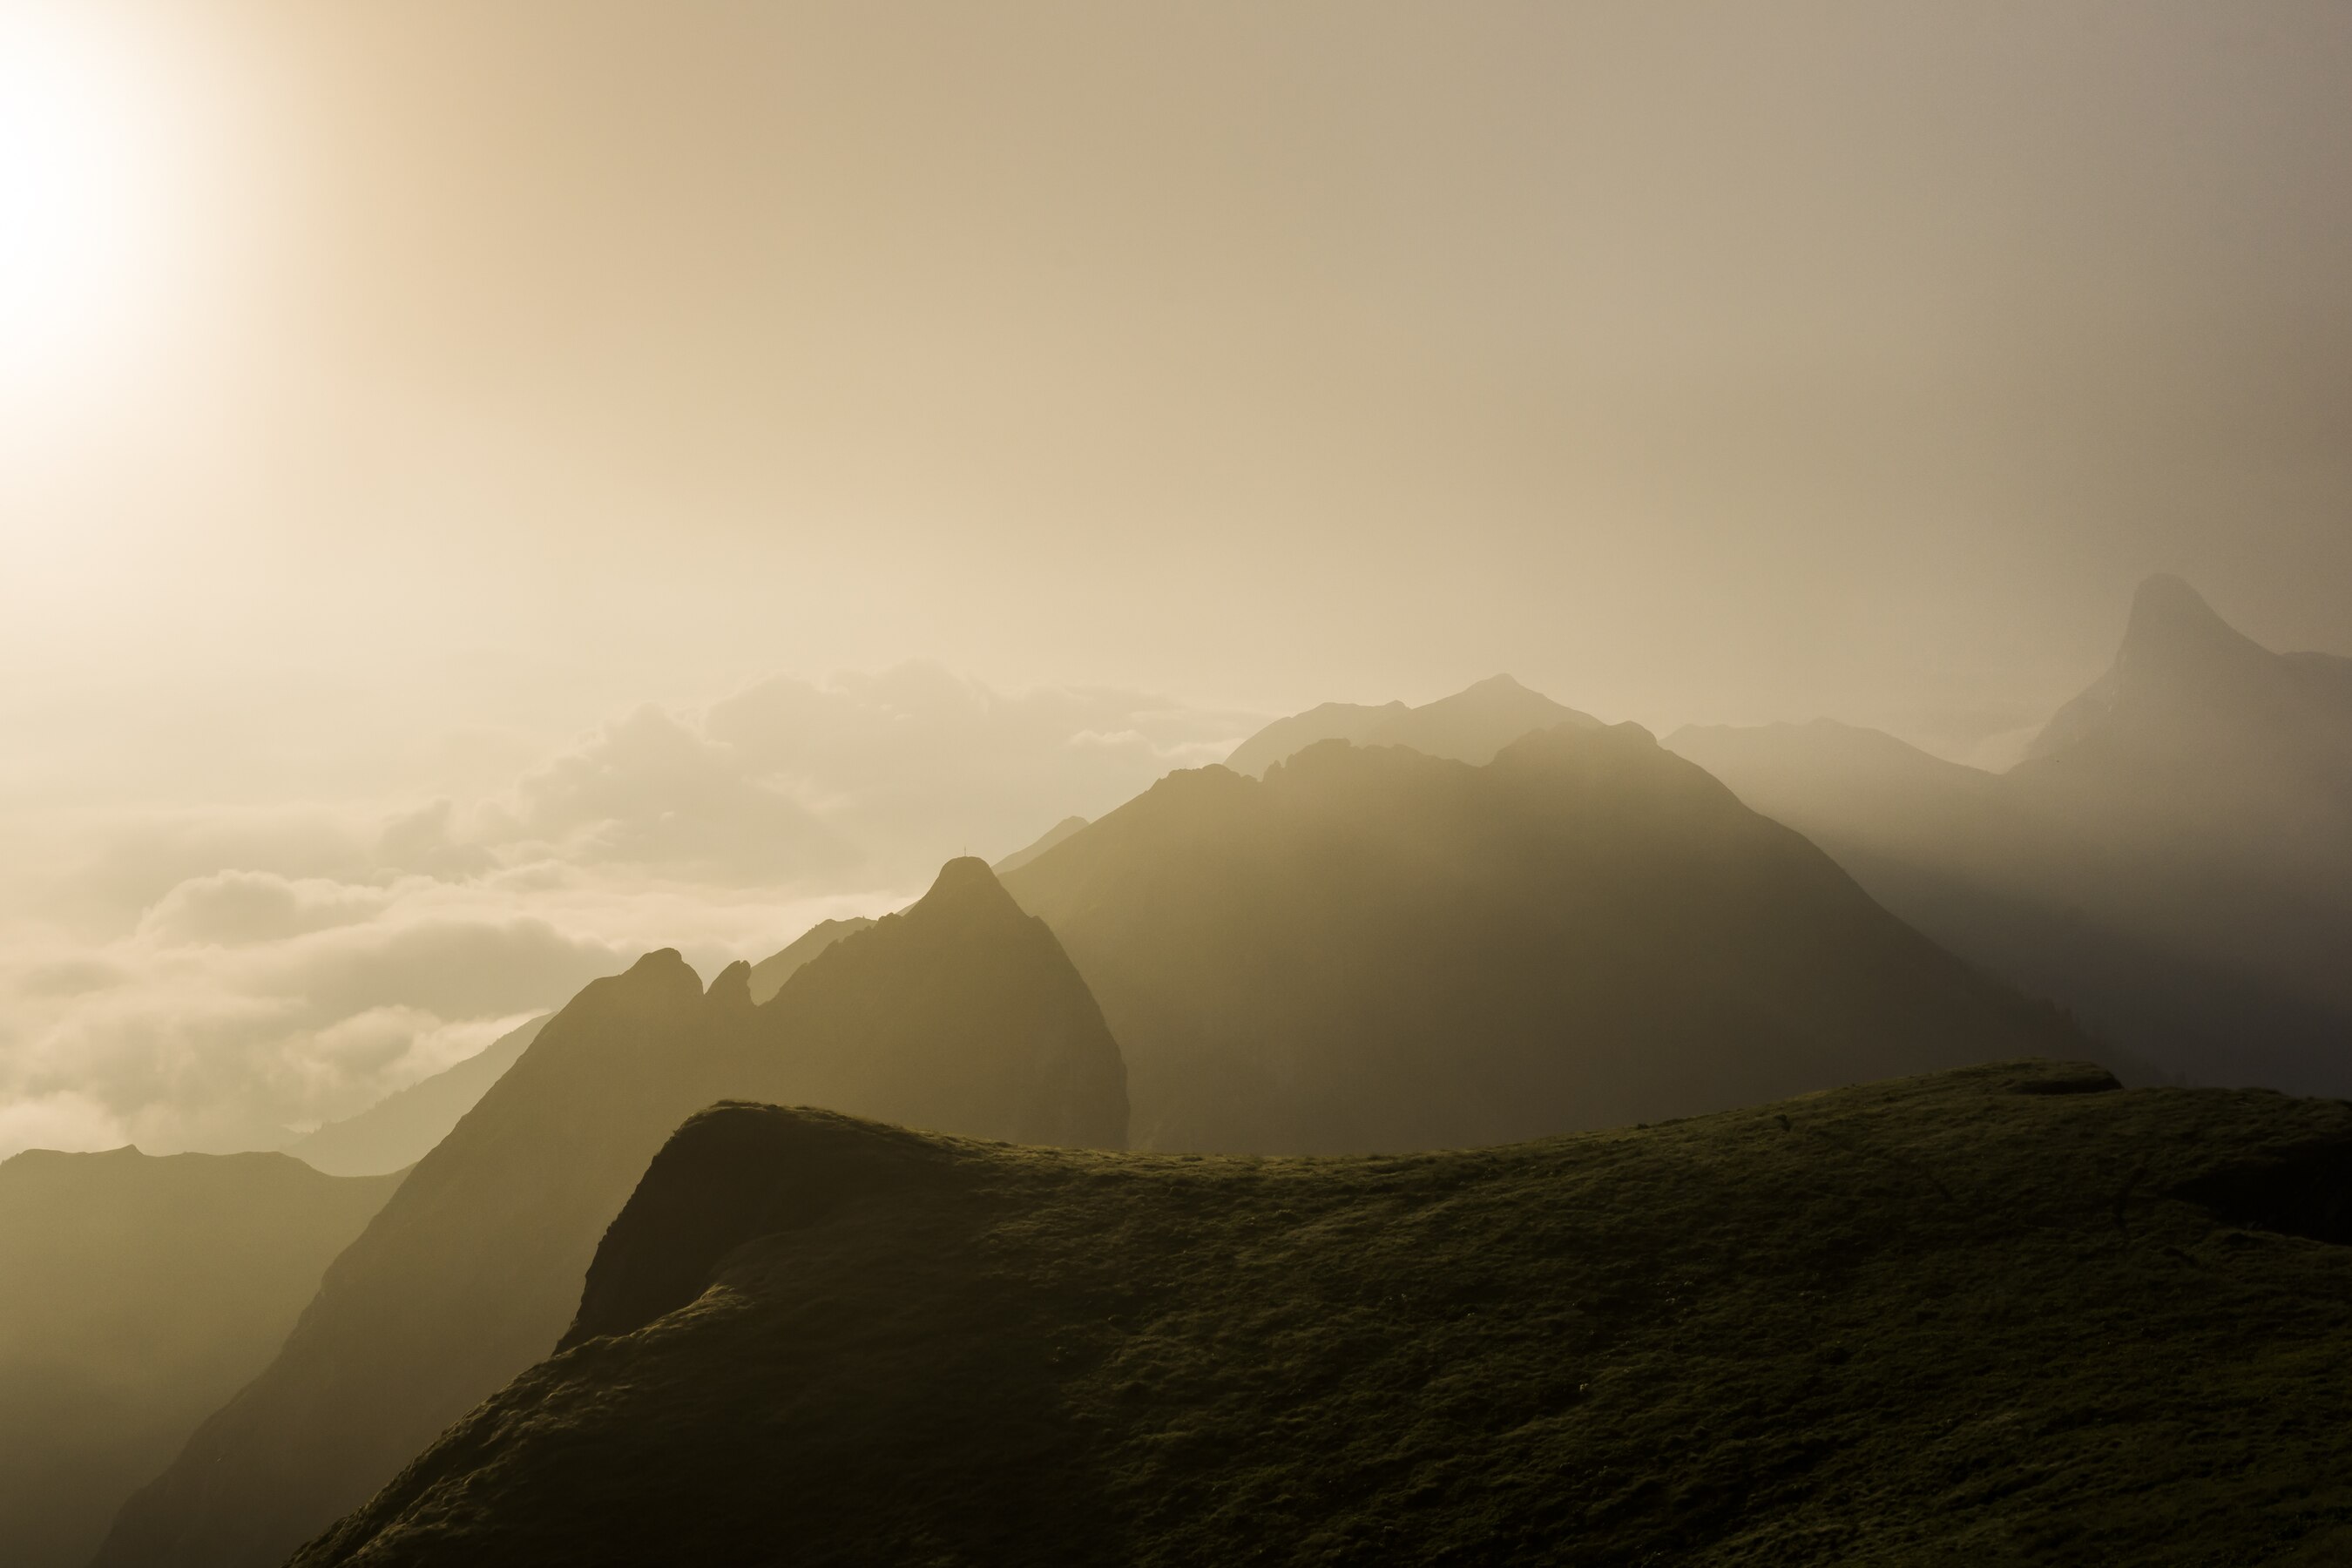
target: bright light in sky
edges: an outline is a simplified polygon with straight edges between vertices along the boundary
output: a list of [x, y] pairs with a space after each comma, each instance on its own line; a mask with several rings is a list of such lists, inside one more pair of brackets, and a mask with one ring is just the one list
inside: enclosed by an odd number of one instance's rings
[[35, 404], [79, 390], [116, 371], [156, 313], [171, 227], [174, 157], [163, 96], [135, 41], [90, 10], [13, 4], [0, 7], [0, 399]]

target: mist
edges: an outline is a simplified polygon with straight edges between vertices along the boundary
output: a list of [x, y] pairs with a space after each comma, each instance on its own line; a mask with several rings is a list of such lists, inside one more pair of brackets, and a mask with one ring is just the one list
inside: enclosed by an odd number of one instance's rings
[[[445, 1519], [520, 1557], [768, 1559], [737, 1465], [793, 1478], [813, 1550], [990, 1562], [1313, 1554], [1706, 1562], [1719, 1549], [1896, 1562], [2001, 1540], [2129, 1562], [2277, 1540], [2326, 1560], [2327, 1450], [2283, 1342], [2342, 1351], [2352, 988], [2352, 10], [2326, 0], [2028, 0], [1007, 4], [13, 0], [0, 17], [0, 1557], [45, 1568], [434, 1563]], [[2178, 1377], [2121, 1415], [2113, 1346], [2145, 1342]], [[2179, 1432], [2251, 1432], [2239, 1470], [2176, 1452]], [[583, 1450], [636, 1455], [653, 1492], [593, 1487]], [[1363, 1449], [1268, 1446], [1273, 1431], [1362, 1434]]]

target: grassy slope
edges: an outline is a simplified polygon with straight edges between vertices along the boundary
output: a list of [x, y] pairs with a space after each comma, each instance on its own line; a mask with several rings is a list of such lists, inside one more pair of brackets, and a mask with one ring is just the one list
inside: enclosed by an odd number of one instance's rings
[[[795, 1226], [724, 1254], [716, 1289], [634, 1332], [592, 1339], [526, 1373], [297, 1561], [302, 1564], [849, 1562], [1864, 1563], [2343, 1562], [2352, 1552], [2352, 1247], [2252, 1228], [2179, 1193], [2223, 1171], [2257, 1189], [2296, 1151], [2306, 1226], [2344, 1235], [2352, 1105], [2222, 1089], [2035, 1093], [2091, 1071], [2015, 1064], [1851, 1089], [1686, 1121], [1465, 1153], [1314, 1162], [1051, 1152], [941, 1140], [772, 1108], [730, 1108], [696, 1119], [665, 1152], [600, 1255], [604, 1311], [728, 1231]], [[664, 1214], [729, 1216], [683, 1242]]]

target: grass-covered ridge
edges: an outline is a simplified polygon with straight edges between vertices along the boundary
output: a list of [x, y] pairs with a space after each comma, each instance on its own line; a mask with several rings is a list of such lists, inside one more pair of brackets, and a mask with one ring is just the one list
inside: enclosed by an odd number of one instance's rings
[[1684, 1121], [1469, 1152], [1308, 1162], [1050, 1152], [919, 1136], [817, 1112], [725, 1106], [689, 1121], [653, 1166], [600, 1252], [573, 1347], [533, 1369], [450, 1431], [373, 1501], [297, 1558], [303, 1564], [858, 1562], [1857, 1563], [2343, 1562], [2352, 1552], [2352, 1248], [2316, 1237], [2351, 1237], [2352, 1105], [2249, 1091], [2116, 1089], [2095, 1069], [2026, 1062], [1868, 1086]]

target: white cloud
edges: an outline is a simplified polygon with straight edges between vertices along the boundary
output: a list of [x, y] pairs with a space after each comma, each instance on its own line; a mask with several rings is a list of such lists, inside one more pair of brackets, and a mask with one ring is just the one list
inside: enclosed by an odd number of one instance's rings
[[164, 942], [242, 945], [363, 921], [383, 910], [389, 896], [382, 889], [348, 885], [317, 878], [295, 879], [267, 871], [224, 870], [179, 883], [146, 911], [141, 928]]
[[585, 744], [526, 774], [517, 788], [519, 805], [510, 819], [516, 838], [543, 845], [573, 862], [665, 868], [712, 881], [798, 881], [845, 869], [861, 857], [780, 783], [765, 777], [729, 742], [709, 738], [658, 708], [647, 706], [605, 726]]
[[431, 1074], [654, 946], [677, 946], [707, 975], [726, 961], [772, 952], [821, 918], [887, 910], [919, 892], [942, 859], [963, 851], [998, 858], [1069, 814], [1095, 816], [1135, 794], [1169, 768], [1221, 757], [1251, 716], [1202, 712], [1132, 692], [1048, 689], [1007, 695], [919, 664], [822, 683], [783, 678], [756, 684], [698, 714], [643, 706], [600, 725], [489, 796], [79, 814], [0, 813], [0, 841], [34, 845], [66, 871], [43, 885], [21, 879], [0, 925], [0, 1156], [24, 1147], [270, 1148]]

